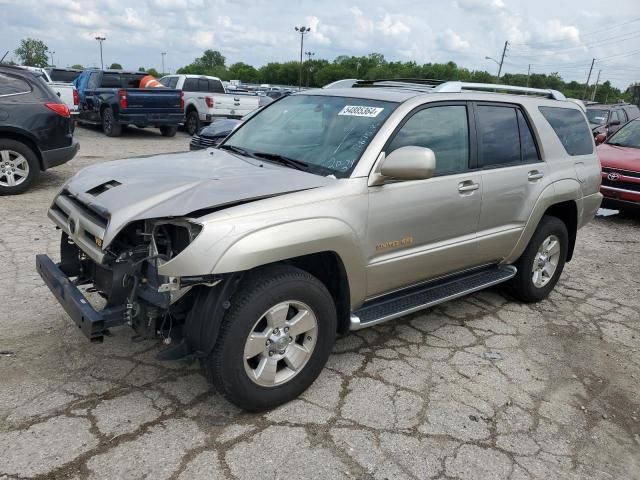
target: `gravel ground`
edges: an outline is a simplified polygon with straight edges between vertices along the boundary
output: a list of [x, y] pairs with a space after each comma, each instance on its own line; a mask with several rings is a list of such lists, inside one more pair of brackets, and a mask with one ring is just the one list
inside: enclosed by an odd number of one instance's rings
[[45, 252], [58, 259], [59, 236], [46, 217], [46, 210], [59, 186], [82, 166], [122, 157], [186, 150], [189, 138], [182, 132], [170, 140], [153, 131], [127, 130], [122, 138], [110, 139], [95, 130], [77, 128], [81, 153], [67, 165], [43, 174], [37, 186], [24, 195], [0, 199], [0, 478], [190, 479], [235, 478], [342, 478], [555, 479], [640, 479], [640, 279], [640, 220], [616, 215], [598, 218], [579, 233], [576, 253], [551, 298], [537, 305], [522, 305], [492, 289], [379, 327], [341, 337], [320, 379], [299, 399], [263, 415], [242, 413], [212, 392], [194, 364], [157, 362], [153, 356], [160, 346], [154, 342], [131, 343], [128, 329], [118, 329], [102, 344], [90, 345], [64, 313], [34, 270], [34, 255]]

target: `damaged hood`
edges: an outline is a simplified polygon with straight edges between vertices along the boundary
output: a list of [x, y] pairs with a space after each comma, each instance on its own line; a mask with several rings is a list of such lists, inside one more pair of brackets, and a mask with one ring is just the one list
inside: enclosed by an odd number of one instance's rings
[[125, 225], [135, 220], [155, 218], [186, 216], [196, 211], [325, 186], [337, 180], [261, 161], [242, 157], [220, 150], [201, 151], [121, 160], [93, 165], [82, 170], [65, 185], [64, 191], [110, 221], [103, 241], [107, 245]]

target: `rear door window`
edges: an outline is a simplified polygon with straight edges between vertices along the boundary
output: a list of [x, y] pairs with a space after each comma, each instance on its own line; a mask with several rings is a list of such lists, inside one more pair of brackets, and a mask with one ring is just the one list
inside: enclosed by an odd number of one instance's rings
[[478, 139], [478, 167], [488, 167], [519, 163], [521, 159], [520, 144], [520, 136], [516, 109], [512, 107], [488, 105], [478, 105], [476, 111], [476, 120]]
[[584, 116], [579, 110], [571, 108], [539, 106], [539, 110], [545, 118], [552, 128], [568, 154], [572, 156], [592, 154], [594, 146], [593, 137]]
[[2, 73], [0, 73], [0, 96], [7, 96], [31, 92], [31, 87], [28, 82], [20, 78]]
[[212, 79], [209, 79], [209, 87], [208, 91], [214, 93], [225, 93], [225, 91], [221, 81]]
[[186, 78], [183, 87], [183, 91], [190, 92], [197, 92], [199, 87], [197, 78]]
[[520, 109], [517, 109], [518, 126], [520, 134], [521, 154], [521, 158], [522, 162], [527, 163], [539, 161], [540, 158], [536, 143], [528, 123]]
[[209, 90], [209, 83], [207, 79], [198, 79], [198, 87], [197, 87], [199, 92], [208, 92]]

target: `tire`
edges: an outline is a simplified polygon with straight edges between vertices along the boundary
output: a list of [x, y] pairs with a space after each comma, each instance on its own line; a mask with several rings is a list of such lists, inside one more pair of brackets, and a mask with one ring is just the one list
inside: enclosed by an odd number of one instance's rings
[[200, 122], [199, 115], [197, 111], [192, 108], [187, 114], [185, 122], [185, 128], [188, 134], [192, 136], [199, 131], [201, 125]]
[[109, 106], [103, 110], [101, 117], [102, 117], [102, 129], [105, 134], [110, 137], [117, 137], [121, 135], [122, 131], [122, 126], [116, 121], [114, 116], [113, 111]]
[[40, 167], [37, 155], [29, 146], [21, 142], [11, 139], [0, 139], [0, 195], [13, 195], [23, 193], [36, 181], [40, 174]]
[[[536, 230], [527, 247], [515, 265], [519, 271], [509, 283], [509, 292], [518, 300], [529, 303], [541, 301], [548, 296], [555, 286], [563, 270], [567, 256], [568, 248], [568, 233], [565, 223], [556, 217], [550, 216], [543, 216]], [[554, 241], [558, 242], [557, 247], [554, 247]], [[543, 254], [545, 251], [551, 252], [547, 255]], [[546, 263], [545, 258], [551, 259]]]
[[[335, 340], [337, 322], [335, 305], [330, 294], [320, 281], [303, 270], [287, 266], [277, 266], [259, 269], [249, 275], [232, 300], [232, 306], [224, 317], [215, 347], [210, 355], [204, 361], [205, 373], [220, 394], [239, 407], [249, 412], [257, 412], [273, 408], [296, 398], [312, 384], [321, 372], [332, 350]], [[294, 321], [297, 316], [306, 320], [302, 323]], [[246, 355], [259, 352], [247, 361]], [[250, 343], [250, 336], [254, 337], [254, 341]]]
[[165, 137], [173, 137], [176, 135], [178, 127], [176, 126], [164, 125], [159, 127], [162, 136]]

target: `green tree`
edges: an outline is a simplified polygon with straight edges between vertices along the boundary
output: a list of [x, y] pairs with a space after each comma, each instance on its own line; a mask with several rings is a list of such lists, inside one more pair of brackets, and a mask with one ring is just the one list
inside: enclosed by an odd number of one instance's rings
[[229, 79], [238, 79], [246, 83], [252, 83], [258, 80], [258, 71], [252, 66], [242, 62], [238, 62], [231, 65], [228, 70]]
[[70, 67], [73, 69], [83, 69], [85, 68], [81, 65], [79, 64], [75, 64]]
[[156, 78], [161, 76], [159, 72], [154, 68], [150, 68], [145, 71], [148, 73], [148, 74], [153, 76], [156, 77]]
[[109, 68], [112, 69], [118, 70], [122, 70], [123, 68], [121, 64], [117, 63], [113, 62]]
[[225, 67], [225, 63], [226, 59], [220, 52], [208, 49], [204, 52], [203, 56], [198, 59], [196, 59], [196, 63], [198, 63], [202, 66], [208, 69], [213, 69], [217, 67]]
[[32, 38], [27, 38], [20, 41], [20, 46], [14, 52], [21, 61], [24, 66], [45, 67], [48, 65], [48, 54], [49, 50], [46, 44], [40, 40]]

